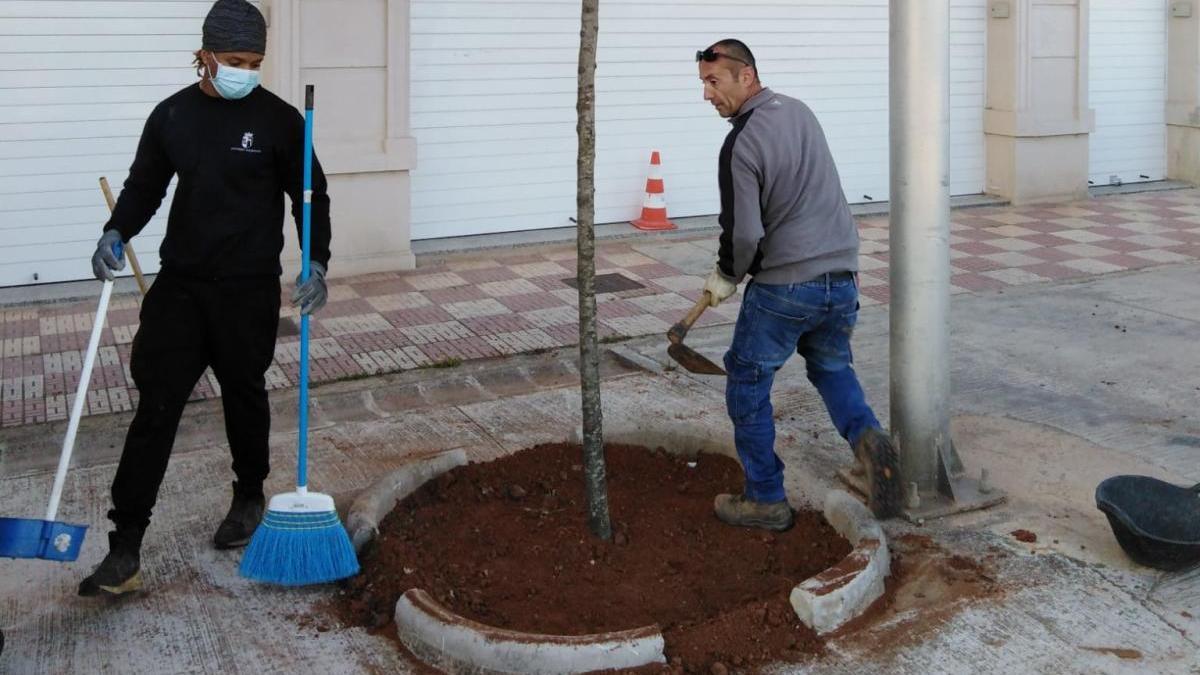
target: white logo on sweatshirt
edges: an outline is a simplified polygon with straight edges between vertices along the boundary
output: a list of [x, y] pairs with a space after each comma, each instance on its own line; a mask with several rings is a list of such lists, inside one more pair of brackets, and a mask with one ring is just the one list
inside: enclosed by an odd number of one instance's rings
[[244, 132], [241, 138], [240, 147], [234, 146], [229, 149], [232, 151], [259, 154], [263, 151], [253, 147], [254, 143], [254, 132]]

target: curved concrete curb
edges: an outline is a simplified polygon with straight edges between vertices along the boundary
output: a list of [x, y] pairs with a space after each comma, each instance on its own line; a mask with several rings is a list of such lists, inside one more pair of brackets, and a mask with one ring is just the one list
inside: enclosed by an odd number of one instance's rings
[[379, 522], [402, 500], [426, 482], [456, 467], [467, 463], [467, 455], [463, 449], [459, 448], [418, 459], [394, 470], [375, 482], [356, 498], [350, 507], [346, 520], [346, 527], [356, 552], [361, 552], [362, 548], [377, 535]]
[[[419, 588], [409, 589], [397, 602], [394, 616], [400, 641], [424, 662], [454, 673], [572, 673], [637, 667], [665, 662], [663, 636], [657, 626], [586, 636], [558, 636], [518, 632], [485, 625], [450, 612]], [[884, 593], [884, 580], [890, 572], [890, 560], [883, 530], [866, 507], [846, 492], [835, 490], [826, 494], [824, 512], [827, 521], [853, 544], [854, 550], [837, 565], [795, 586], [789, 598], [800, 619], [819, 633], [831, 632], [859, 615]], [[462, 448], [415, 460], [391, 472], [368, 488], [353, 503], [345, 523], [357, 551], [378, 534], [378, 523], [403, 499], [429, 480], [468, 461]], [[605, 426], [605, 442], [658, 447], [687, 456], [705, 453], [733, 455], [732, 431], [724, 433], [677, 421], [658, 421], [652, 425], [626, 422]], [[576, 428], [569, 441], [579, 443], [582, 435]]]
[[890, 558], [885, 535], [879, 523], [864, 505], [848, 493], [840, 490], [832, 490], [825, 496], [824, 515], [826, 520], [855, 547], [850, 554], [835, 566], [797, 585], [791, 592], [790, 601], [800, 620], [821, 635], [833, 631], [865, 612], [872, 603], [884, 594], [885, 586], [884, 581], [890, 573]]
[[449, 611], [420, 589], [410, 589], [397, 602], [394, 618], [400, 639], [408, 649], [428, 664], [456, 673], [529, 673], [534, 674], [573, 673], [609, 669], [632, 668], [655, 663], [665, 663], [663, 636], [656, 625], [632, 630], [581, 636], [559, 636], [524, 633], [496, 628], [466, 619]]
[[[726, 423], [721, 429], [699, 428], [694, 421], [684, 421], [671, 419], [627, 420], [620, 419], [612, 420], [605, 418], [603, 428], [604, 442], [626, 445], [636, 445], [651, 448], [663, 447], [667, 452], [693, 457], [699, 453], [717, 454], [737, 458], [732, 428]], [[576, 444], [582, 443], [582, 427], [576, 427], [570, 434], [568, 442]]]

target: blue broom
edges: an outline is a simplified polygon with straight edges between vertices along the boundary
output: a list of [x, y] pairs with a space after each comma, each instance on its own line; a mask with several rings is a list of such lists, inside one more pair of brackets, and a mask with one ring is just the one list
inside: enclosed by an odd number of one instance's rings
[[[298, 477], [296, 491], [272, 496], [264, 517], [250, 541], [240, 565], [241, 576], [265, 582], [293, 586], [326, 583], [358, 574], [359, 566], [351, 541], [338, 516], [332, 496], [307, 491], [308, 373], [309, 315], [301, 313], [298, 463]], [[303, 181], [302, 230], [302, 281], [307, 281], [310, 273], [310, 233], [313, 111], [314, 86], [306, 85]]]

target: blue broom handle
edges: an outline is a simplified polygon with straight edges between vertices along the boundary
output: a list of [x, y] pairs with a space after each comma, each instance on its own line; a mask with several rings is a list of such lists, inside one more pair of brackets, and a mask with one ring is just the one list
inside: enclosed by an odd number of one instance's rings
[[[314, 85], [305, 85], [305, 113], [303, 181], [302, 228], [302, 260], [301, 281], [307, 282], [310, 275], [311, 231], [313, 117]], [[307, 478], [308, 401], [309, 395], [309, 314], [301, 314], [300, 356], [299, 432], [298, 447], [298, 492], [306, 492]]]

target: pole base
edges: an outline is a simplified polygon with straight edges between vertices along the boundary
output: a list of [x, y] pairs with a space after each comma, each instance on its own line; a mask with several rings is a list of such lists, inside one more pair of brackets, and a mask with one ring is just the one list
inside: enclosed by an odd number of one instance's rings
[[[996, 488], [987, 485], [984, 481], [960, 474], [949, 477], [948, 494], [932, 491], [921, 491], [915, 500], [910, 490], [905, 491], [907, 504], [900, 514], [907, 520], [915, 524], [922, 524], [924, 521], [992, 507], [1006, 501], [1007, 495]], [[837, 474], [842, 481], [855, 492], [865, 496], [868, 488], [865, 477], [853, 475], [849, 466], [838, 470]]]

